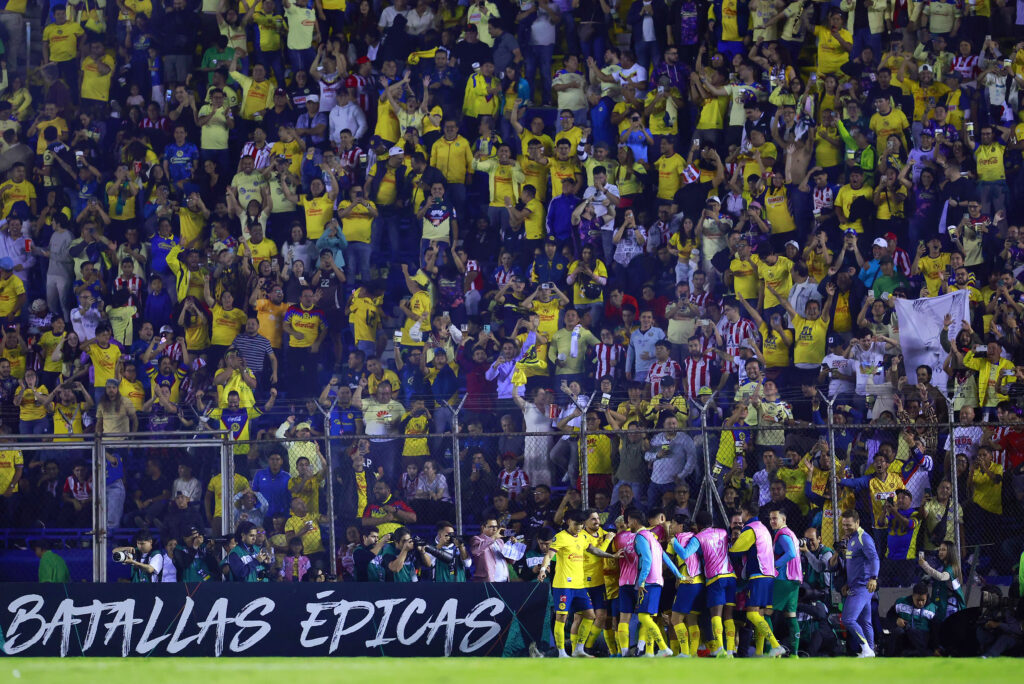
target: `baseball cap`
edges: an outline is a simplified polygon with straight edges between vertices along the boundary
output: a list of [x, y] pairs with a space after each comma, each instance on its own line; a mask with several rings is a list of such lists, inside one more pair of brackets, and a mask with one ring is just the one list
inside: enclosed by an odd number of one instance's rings
[[888, 244], [885, 238], [876, 238], [871, 245], [880, 247], [884, 249], [888, 247]]
[[288, 94], [286, 90], [282, 88], [279, 88], [275, 90], [274, 95], [277, 96], [287, 96]]
[[416, 274], [411, 279], [425, 289], [429, 284], [429, 279], [427, 275], [422, 270], [418, 270]]
[[794, 240], [790, 240], [786, 242], [784, 246], [788, 246], [792, 245], [795, 248], [799, 249], [799, 244]]
[[711, 196], [707, 201], [721, 204], [721, 202], [720, 198], [716, 195], [717, 196]]
[[0, 269], [9, 271], [14, 269], [14, 263], [12, 258], [6, 256], [1, 258], [0, 259]]
[[827, 346], [831, 347], [843, 344], [841, 340], [837, 335], [829, 335], [827, 338]]
[[318, 102], [321, 100], [320, 99], [319, 95], [315, 94], [310, 94], [306, 96], [306, 101], [309, 102]]
[[189, 526], [185, 529], [184, 537], [190, 537], [200, 533], [199, 529], [195, 525]]
[[706, 386], [702, 386], [698, 392], [698, 396], [712, 396], [713, 392], [710, 387]]
[[358, 64], [363, 64], [370, 63], [371, 60], [366, 56], [364, 55], [356, 60], [357, 65]]
[[933, 71], [932, 67], [928, 64], [924, 64], [919, 67], [919, 72], [927, 72], [932, 73]]
[[307, 430], [311, 429], [311, 425], [309, 421], [306, 421], [299, 423], [295, 426], [295, 430], [297, 431], [305, 429]]
[[892, 232], [888, 232], [883, 235], [884, 239], [887, 241], [897, 242], [897, 238], [896, 234]]
[[404, 149], [398, 146], [394, 146], [389, 149], [388, 154], [389, 157], [400, 156], [404, 155], [405, 153]]
[[105, 386], [110, 386], [117, 387], [119, 383], [118, 382], [118, 381], [112, 378], [111, 378], [106, 381]]
[[40, 298], [36, 298], [32, 303], [30, 309], [31, 313], [40, 313], [45, 310], [46, 306], [46, 301]]
[[169, 325], [164, 325], [159, 329], [159, 333], [173, 333], [173, 328]]

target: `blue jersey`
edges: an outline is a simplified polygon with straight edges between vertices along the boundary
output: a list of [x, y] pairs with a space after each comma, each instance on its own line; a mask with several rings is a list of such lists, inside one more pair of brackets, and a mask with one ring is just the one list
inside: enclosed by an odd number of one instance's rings
[[330, 435], [333, 436], [356, 434], [357, 430], [356, 421], [362, 418], [361, 411], [353, 407], [344, 408], [335, 407], [330, 416]]
[[165, 147], [164, 157], [167, 162], [170, 177], [172, 181], [188, 180], [192, 175], [193, 169], [193, 163], [199, 159], [199, 151], [194, 143], [186, 141], [183, 145], [170, 144]]

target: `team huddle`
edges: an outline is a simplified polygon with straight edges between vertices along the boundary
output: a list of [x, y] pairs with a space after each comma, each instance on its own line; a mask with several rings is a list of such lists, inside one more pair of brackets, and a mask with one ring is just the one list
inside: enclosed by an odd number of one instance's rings
[[[682, 514], [665, 523], [666, 541], [659, 541], [656, 531], [659, 521], [652, 521], [634, 508], [615, 520], [615, 531], [603, 530], [597, 511], [576, 511], [568, 515], [566, 527], [548, 543], [538, 579], [544, 580], [554, 558], [553, 597], [555, 604], [554, 642], [559, 657], [592, 657], [589, 652], [601, 631], [612, 657], [625, 657], [631, 652], [630, 623], [635, 613], [638, 624], [636, 653], [648, 657], [695, 657], [703, 643], [713, 657], [733, 658], [737, 649], [737, 620], [745, 619], [753, 633], [755, 656], [777, 657], [798, 652], [800, 633], [796, 606], [803, 576], [798, 536], [786, 526], [786, 514], [774, 510], [770, 515], [771, 532], [759, 519], [756, 502], [742, 507], [743, 528], [730, 544], [729, 531], [714, 526], [710, 512], [700, 511], [692, 518]], [[857, 513], [845, 512], [843, 532], [858, 538]], [[873, 655], [870, 632], [865, 636], [853, 631], [862, 641], [862, 655]], [[571, 652], [566, 650], [565, 629], [570, 611], [575, 615], [570, 630]], [[677, 579], [674, 587], [665, 581], [663, 567]], [[671, 629], [663, 632], [658, 617], [666, 617]], [[776, 637], [776, 630], [784, 634], [785, 648]], [[848, 530], [846, 517], [853, 517]]]

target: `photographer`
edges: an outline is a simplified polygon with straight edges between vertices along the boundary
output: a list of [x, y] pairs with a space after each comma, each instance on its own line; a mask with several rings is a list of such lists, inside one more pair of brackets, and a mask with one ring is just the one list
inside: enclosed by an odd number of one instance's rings
[[267, 566], [271, 563], [271, 558], [267, 551], [256, 545], [257, 533], [257, 526], [250, 521], [243, 521], [238, 526], [236, 536], [237, 543], [227, 557], [227, 564], [230, 570], [229, 580], [237, 582], [268, 582]]
[[356, 582], [377, 581], [384, 581], [381, 560], [381, 553], [385, 546], [390, 542], [392, 537], [391, 533], [380, 535], [378, 529], [371, 527], [363, 527], [361, 533], [362, 543], [353, 549], [353, 573]]
[[493, 518], [485, 518], [481, 527], [481, 534], [473, 537], [471, 541], [471, 552], [474, 566], [473, 581], [488, 582], [504, 582], [509, 580], [508, 564], [503, 554], [505, 543], [506, 532], [504, 528], [499, 527], [497, 520]]
[[471, 564], [471, 559], [462, 539], [454, 534], [454, 529], [452, 523], [442, 520], [437, 523], [437, 532], [434, 545], [426, 545], [424, 549], [426, 553], [426, 565], [431, 568], [431, 575], [434, 582], [465, 582], [467, 578], [467, 572]]
[[112, 552], [115, 560], [131, 567], [131, 582], [135, 583], [154, 582], [160, 582], [163, 568], [163, 554], [154, 548], [153, 537], [149, 532], [142, 530], [135, 535], [132, 546], [117, 547]]
[[824, 598], [828, 601], [828, 593], [832, 586], [834, 574], [829, 562], [834, 556], [833, 549], [821, 543], [817, 528], [811, 527], [805, 531], [805, 536], [800, 541], [800, 552], [804, 567], [804, 588], [809, 593], [813, 593], [813, 598]]
[[408, 528], [400, 527], [393, 532], [393, 542], [383, 549], [382, 560], [382, 565], [385, 571], [384, 581], [398, 583], [418, 581], [415, 558], [418, 554], [422, 566], [429, 566], [430, 562], [424, 548], [426, 543], [420, 539], [414, 540]]
[[206, 540], [197, 527], [192, 526], [186, 529], [173, 553], [173, 563], [181, 581], [188, 582], [204, 582], [220, 579], [219, 573], [214, 571], [218, 564], [214, 552], [214, 544], [212, 540]]
[[997, 586], [985, 586], [982, 590], [981, 602], [982, 612], [978, 620], [976, 631], [977, 640], [982, 651], [982, 657], [998, 657], [1009, 651], [1017, 649], [1021, 644], [1024, 633], [1016, 604], [1017, 600], [1003, 597]]

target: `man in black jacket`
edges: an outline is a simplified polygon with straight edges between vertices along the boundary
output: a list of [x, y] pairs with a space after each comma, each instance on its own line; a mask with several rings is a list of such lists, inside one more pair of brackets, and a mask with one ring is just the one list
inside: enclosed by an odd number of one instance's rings
[[197, 34], [196, 30], [197, 18], [195, 12], [188, 10], [187, 0], [174, 0], [172, 8], [160, 19], [158, 35], [163, 51], [163, 64], [167, 83], [184, 83], [192, 67], [192, 60], [195, 50]]
[[[354, 451], [349, 454], [350, 461], [343, 460], [336, 477], [335, 496], [338, 513], [338, 523], [342, 530], [347, 525], [359, 525], [376, 483], [376, 477], [374, 472], [366, 468], [369, 451], [369, 442], [365, 439], [360, 439]], [[345, 467], [348, 463], [352, 467]]]

